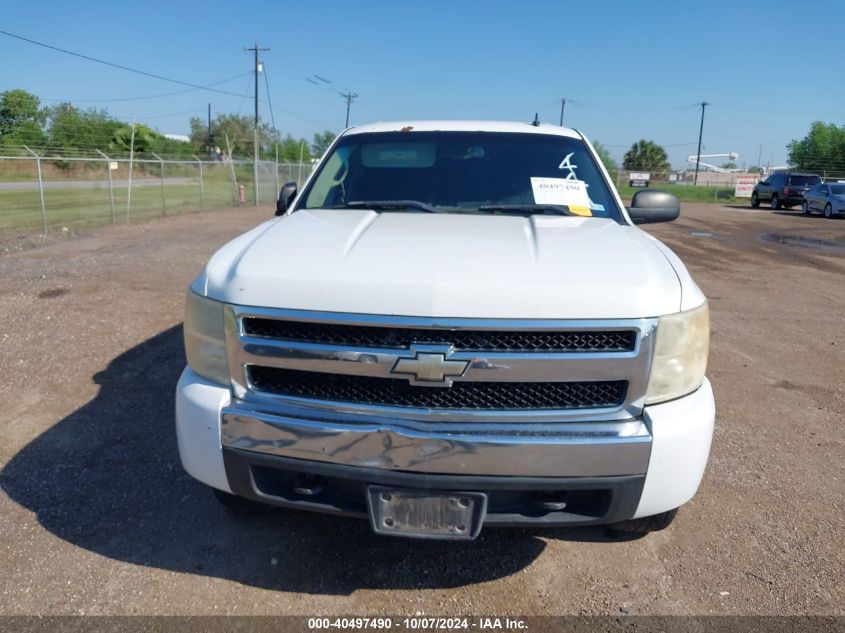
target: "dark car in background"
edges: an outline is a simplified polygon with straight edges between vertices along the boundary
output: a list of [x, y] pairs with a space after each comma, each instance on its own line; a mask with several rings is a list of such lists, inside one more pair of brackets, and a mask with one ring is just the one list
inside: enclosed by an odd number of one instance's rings
[[826, 218], [831, 218], [835, 216], [845, 215], [845, 182], [834, 182], [832, 183], [821, 183], [814, 186], [804, 194], [804, 200], [802, 203], [802, 212], [806, 215], [811, 215], [814, 210], [823, 213]]
[[814, 186], [822, 182], [822, 178], [816, 174], [787, 172], [772, 173], [764, 180], [756, 184], [752, 193], [751, 206], [755, 208], [759, 207], [761, 202], [769, 201], [772, 209], [788, 208], [802, 204], [804, 194]]

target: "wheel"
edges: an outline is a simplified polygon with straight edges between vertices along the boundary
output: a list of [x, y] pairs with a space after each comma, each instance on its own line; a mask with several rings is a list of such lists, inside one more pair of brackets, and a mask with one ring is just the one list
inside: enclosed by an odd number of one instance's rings
[[613, 535], [621, 536], [630, 535], [644, 535], [648, 533], [666, 529], [674, 520], [679, 510], [675, 509], [659, 514], [625, 521], [609, 525], [606, 529]]
[[829, 203], [825, 206], [824, 211], [824, 217], [830, 219], [832, 216], [832, 207], [830, 203]]
[[773, 194], [771, 200], [771, 209], [773, 210], [777, 210], [781, 208], [780, 200], [779, 199], [777, 195], [778, 194]]
[[756, 208], [760, 207], [760, 202], [758, 197], [756, 191], [752, 192], [751, 201], [751, 207]]
[[807, 216], [811, 215], [811, 211], [809, 207], [808, 203], [805, 199], [802, 203], [801, 207], [803, 215]]
[[236, 514], [247, 515], [258, 515], [267, 513], [274, 509], [272, 506], [234, 495], [215, 488], [212, 488], [213, 492], [217, 500], [229, 511]]

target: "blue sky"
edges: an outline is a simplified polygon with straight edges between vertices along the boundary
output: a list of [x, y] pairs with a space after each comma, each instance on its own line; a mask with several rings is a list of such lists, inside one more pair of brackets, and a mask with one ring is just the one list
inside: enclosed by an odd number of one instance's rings
[[[675, 167], [683, 166], [687, 155], [695, 153], [700, 111], [695, 102], [708, 101], [704, 135], [705, 153], [740, 152], [739, 163], [756, 164], [760, 144], [764, 163], [783, 164], [788, 140], [803, 136], [814, 119], [844, 125], [845, 84], [839, 72], [843, 57], [841, 37], [826, 25], [845, 24], [845, 3], [837, 2], [620, 2], [408, 1], [184, 2], [17, 2], [6, 1], [0, 15], [0, 29], [70, 50], [201, 85], [239, 76], [216, 87], [241, 96], [224, 95], [198, 90], [154, 98], [134, 99], [183, 90], [180, 86], [95, 64], [0, 35], [0, 89], [23, 88], [38, 94], [47, 104], [66, 99], [80, 106], [105, 107], [118, 118], [136, 118], [166, 133], [187, 133], [190, 116], [204, 116], [209, 101], [214, 111], [252, 113], [251, 60], [242, 48], [256, 41], [273, 49], [264, 55], [277, 128], [298, 137], [326, 129], [341, 130], [346, 108], [337, 91], [305, 81], [313, 73], [332, 80], [336, 89], [350, 88], [360, 95], [352, 107], [351, 123], [422, 118], [531, 120], [536, 110], [543, 122], [558, 122], [560, 97], [567, 97], [565, 123], [606, 144], [617, 159], [640, 137], [664, 144]], [[271, 119], [266, 104], [262, 104], [262, 118]]]

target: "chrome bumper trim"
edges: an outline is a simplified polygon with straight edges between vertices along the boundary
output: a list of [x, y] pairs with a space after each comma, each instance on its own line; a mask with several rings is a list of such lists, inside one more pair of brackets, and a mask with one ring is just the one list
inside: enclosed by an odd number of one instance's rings
[[532, 425], [530, 430], [515, 424], [457, 425], [453, 423], [441, 425], [426, 424], [424, 431], [401, 423], [354, 423], [327, 420], [318, 421], [260, 411], [243, 402], [236, 401], [222, 411], [221, 440], [224, 446], [270, 455], [353, 466], [432, 474], [558, 477], [640, 475], [647, 471], [651, 447], [651, 435], [641, 419], [612, 422], [566, 423]]

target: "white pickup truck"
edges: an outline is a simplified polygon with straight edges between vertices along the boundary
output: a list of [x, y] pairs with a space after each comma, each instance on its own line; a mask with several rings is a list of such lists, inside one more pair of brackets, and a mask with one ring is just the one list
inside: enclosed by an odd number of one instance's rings
[[189, 288], [184, 329], [187, 364], [176, 391], [176, 429], [182, 463], [189, 474], [211, 487], [230, 508], [272, 505], [367, 518], [377, 533], [427, 538], [472, 539], [485, 526], [554, 526], [611, 525], [614, 529], [641, 533], [664, 528], [698, 489], [708, 457], [714, 422], [714, 397], [705, 373], [709, 343], [708, 302], [675, 253], [634, 225], [677, 218], [678, 199], [657, 190], [641, 190], [627, 210], [590, 143], [580, 132], [555, 126], [491, 122], [403, 122], [350, 128], [337, 138], [300, 192], [289, 182], [280, 193], [276, 216], [221, 247]]

